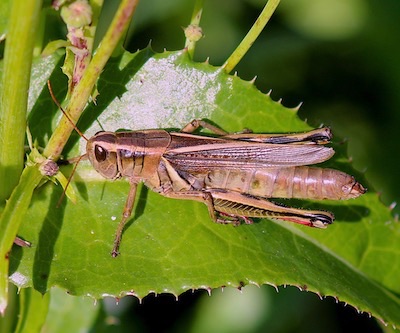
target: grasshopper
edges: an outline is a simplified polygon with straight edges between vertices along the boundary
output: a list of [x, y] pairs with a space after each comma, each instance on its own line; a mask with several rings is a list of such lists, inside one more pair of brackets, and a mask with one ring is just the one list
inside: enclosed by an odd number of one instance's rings
[[[269, 198], [325, 199], [340, 200], [355, 198], [365, 193], [366, 189], [350, 175], [334, 169], [307, 166], [326, 161], [334, 155], [334, 149], [325, 146], [333, 138], [329, 128], [325, 127], [303, 133], [285, 134], [254, 134], [248, 130], [235, 134], [231, 134], [203, 120], [195, 119], [182, 128], [180, 132], [168, 132], [162, 129], [116, 132], [102, 131], [87, 139], [76, 126], [55, 98], [48, 80], [48, 87], [52, 98], [80, 136], [86, 141], [86, 153], [74, 159], [77, 162], [68, 182], [67, 187], [79, 161], [87, 158], [97, 172], [106, 178], [114, 180], [124, 177], [129, 180], [130, 188], [123, 211], [122, 218], [117, 228], [111, 253], [114, 258], [118, 256], [124, 226], [130, 217], [133, 209], [138, 184], [142, 182], [153, 191], [170, 198], [200, 201], [207, 205], [210, 218], [217, 223], [239, 225], [241, 221], [252, 225], [252, 218], [266, 218], [287, 221], [318, 228], [325, 228], [334, 221], [332, 212], [294, 208], [271, 202]], [[192, 134], [199, 128], [208, 129], [216, 135], [212, 137]]]
[[[104, 177], [113, 180], [123, 177], [129, 179], [130, 189], [124, 208], [122, 218], [117, 229], [111, 255], [115, 258], [119, 253], [119, 248], [124, 227], [131, 214], [134, 205], [137, 186], [141, 181], [153, 191], [170, 198], [194, 200], [206, 203], [211, 220], [218, 223], [230, 223], [236, 225], [242, 222], [252, 224], [252, 218], [267, 218], [293, 222], [312, 227], [325, 228], [335, 220], [333, 214], [327, 211], [307, 210], [283, 206], [268, 200], [272, 198], [326, 199], [338, 200], [356, 198], [367, 190], [351, 176], [338, 170], [307, 166], [325, 161], [333, 157], [334, 149], [324, 146], [333, 138], [330, 129], [325, 127], [304, 133], [286, 134], [254, 134], [245, 131], [237, 134], [230, 134], [203, 120], [193, 120], [179, 132], [170, 132], [160, 129], [123, 132], [99, 132], [87, 140], [86, 153], [83, 157], [88, 158], [94, 169]], [[214, 133], [215, 137], [192, 134], [200, 127], [207, 129]]]

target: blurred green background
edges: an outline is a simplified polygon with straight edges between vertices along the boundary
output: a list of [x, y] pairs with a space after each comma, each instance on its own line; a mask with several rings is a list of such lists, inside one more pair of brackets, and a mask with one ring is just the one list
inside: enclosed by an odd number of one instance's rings
[[[283, 105], [293, 107], [303, 103], [299, 115], [312, 126], [326, 125], [331, 127], [337, 140], [345, 142], [356, 169], [365, 172], [369, 189], [381, 193], [383, 202], [388, 205], [399, 200], [400, 172], [397, 171], [399, 145], [398, 132], [400, 101], [400, 45], [398, 36], [400, 31], [400, 0], [282, 0], [278, 9], [262, 34], [235, 70], [242, 79], [249, 80], [257, 76], [256, 85], [264, 93], [272, 89], [272, 99], [283, 99]], [[243, 293], [230, 289], [213, 291], [210, 298], [205, 291], [188, 292], [179, 297], [178, 303], [172, 295], [147, 296], [140, 306], [137, 300], [125, 298], [126, 308], [121, 305], [115, 308], [113, 300], [106, 301], [103, 306], [104, 316], [98, 318], [96, 331], [131, 331], [132, 327], [144, 332], [336, 332], [352, 331], [356, 326], [359, 331], [380, 332], [383, 328], [365, 314], [359, 315], [355, 309], [338, 304], [331, 297], [322, 301], [314, 294], [303, 292], [294, 287], [280, 288], [279, 294], [270, 286], [257, 287], [250, 286], [243, 289]], [[255, 21], [266, 2], [259, 0], [218, 0], [205, 2], [201, 24], [205, 37], [197, 43], [195, 61], [204, 61], [208, 58], [211, 65], [220, 66], [237, 46]], [[140, 2], [125, 47], [131, 51], [144, 48], [150, 43], [155, 51], [182, 49], [184, 42], [183, 27], [189, 24], [194, 2], [185, 0], [149, 0]], [[112, 13], [116, 2], [109, 1], [104, 14]], [[394, 214], [400, 211], [395, 207]]]

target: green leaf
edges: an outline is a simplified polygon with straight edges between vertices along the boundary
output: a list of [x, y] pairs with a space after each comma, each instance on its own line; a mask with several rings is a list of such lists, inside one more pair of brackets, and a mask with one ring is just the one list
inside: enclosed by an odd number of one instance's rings
[[4, 0], [0, 2], [0, 41], [5, 38], [7, 31], [9, 16], [10, 9], [11, 5], [11, 1], [9, 0]]
[[37, 165], [32, 165], [26, 167], [23, 171], [19, 183], [13, 191], [0, 217], [0, 313], [3, 314], [7, 306], [8, 300], [8, 288], [9, 256], [9, 252], [15, 238], [18, 230], [22, 222], [26, 217], [26, 213], [32, 198], [33, 192], [40, 182], [43, 176], [41, 174]]
[[58, 288], [53, 288], [50, 292], [51, 296], [50, 298], [49, 311], [42, 331], [47, 332], [69, 333], [70, 332], [89, 332], [94, 322], [99, 311], [99, 306], [94, 304], [93, 299], [81, 297], [76, 297], [66, 294], [65, 291]]
[[[329, 201], [320, 202], [296, 201], [295, 205], [329, 210], [335, 213], [337, 222], [325, 230], [317, 230], [284, 222], [260, 220], [253, 225], [230, 226], [214, 224], [209, 218], [206, 206], [198, 202], [167, 199], [140, 186], [134, 213], [125, 230], [118, 259], [110, 256], [115, 230], [121, 216], [129, 185], [125, 180], [112, 182], [103, 180], [87, 162], [80, 165], [74, 179], [78, 197], [77, 205], [66, 202], [56, 209], [61, 193], [61, 188], [48, 184], [36, 190], [26, 221], [20, 230], [20, 235], [34, 244], [30, 249], [14, 248], [11, 255], [11, 280], [20, 287], [32, 286], [43, 294], [56, 284], [74, 295], [89, 295], [97, 299], [109, 295], [119, 297], [130, 293], [141, 298], [152, 292], [179, 294], [191, 288], [216, 288], [222, 286], [240, 287], [247, 284], [295, 285], [321, 295], [333, 296], [396, 326], [400, 326], [399, 271], [399, 226], [393, 219], [388, 208], [381, 204], [377, 195], [372, 191], [355, 200], [339, 202]], [[239, 131], [246, 127], [262, 133], [305, 131], [311, 128], [297, 117], [296, 110], [287, 108], [258, 91], [252, 82], [246, 82], [206, 63], [192, 63], [184, 51], [155, 54], [147, 49], [134, 54], [126, 54], [109, 62], [99, 82], [99, 95], [96, 106], [89, 105], [78, 126], [88, 136], [102, 129], [113, 131], [123, 128], [137, 129], [158, 128], [180, 128], [194, 118], [207, 118], [228, 131]], [[326, 164], [358, 175], [347, 162], [344, 153], [345, 145], [333, 144], [339, 155]], [[34, 107], [31, 113], [33, 136], [41, 142], [46, 142], [46, 134], [40, 132], [39, 120], [39, 108]], [[74, 135], [65, 150], [72, 156], [84, 151], [84, 142]], [[40, 125], [50, 129], [51, 118]]]
[[49, 295], [42, 295], [38, 292], [30, 288], [25, 288], [21, 290], [20, 305], [20, 313], [18, 325], [15, 332], [18, 333], [35, 332], [39, 332], [45, 321], [49, 303]]

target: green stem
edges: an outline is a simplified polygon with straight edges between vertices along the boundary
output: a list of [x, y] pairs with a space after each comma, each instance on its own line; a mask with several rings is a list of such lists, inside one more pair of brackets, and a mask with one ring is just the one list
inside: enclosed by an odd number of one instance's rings
[[[196, 0], [194, 9], [193, 11], [191, 20], [190, 25], [199, 26], [202, 14], [204, 2], [204, 0]], [[189, 56], [193, 59], [194, 52], [196, 44], [196, 41], [186, 38], [185, 44], [185, 48], [187, 48]]]
[[[123, 0], [120, 5], [107, 32], [95, 53], [84, 74], [72, 93], [70, 101], [66, 111], [69, 115], [72, 121], [76, 124], [88, 101], [98, 78], [108, 60], [112, 54], [118, 42], [126, 30], [133, 14], [137, 6], [139, 0]], [[74, 128], [65, 116], [64, 116], [51, 137], [47, 146], [44, 151], [43, 155], [56, 160], [60, 155], [65, 144]]]
[[26, 116], [28, 93], [34, 44], [36, 40], [36, 33], [38, 28], [41, 8], [42, 4], [42, 0], [29, 0], [25, 1], [13, 1], [11, 10], [4, 56], [4, 70], [1, 85], [0, 110], [0, 182], [1, 186], [0, 193], [0, 204], [9, 197], [13, 189], [17, 184], [24, 165], [24, 145], [26, 126]]
[[22, 173], [19, 184], [14, 189], [5, 207], [0, 219], [0, 313], [4, 313], [7, 306], [8, 296], [8, 274], [9, 262], [8, 255], [20, 225], [25, 217], [25, 214], [30, 204], [34, 189], [37, 187], [43, 177], [37, 165], [32, 165], [25, 168]]
[[268, 2], [252, 27], [239, 45], [230, 56], [222, 67], [224, 68], [227, 73], [230, 73], [244, 56], [253, 44], [260, 34], [276, 9], [280, 2], [280, 0], [269, 0]]

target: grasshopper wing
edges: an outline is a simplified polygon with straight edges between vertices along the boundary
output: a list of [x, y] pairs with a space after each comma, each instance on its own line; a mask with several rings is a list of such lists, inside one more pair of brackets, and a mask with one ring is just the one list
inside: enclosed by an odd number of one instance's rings
[[332, 148], [322, 146], [317, 144], [313, 145], [275, 144], [249, 142], [234, 140], [222, 140], [204, 144], [182, 147], [173, 149], [169, 149], [164, 153], [164, 157], [173, 165], [179, 169], [188, 171], [192, 170], [203, 171], [223, 168], [236, 169], [247, 169], [277, 167], [287, 167], [307, 165], [319, 163], [327, 160], [333, 156], [334, 152]]

